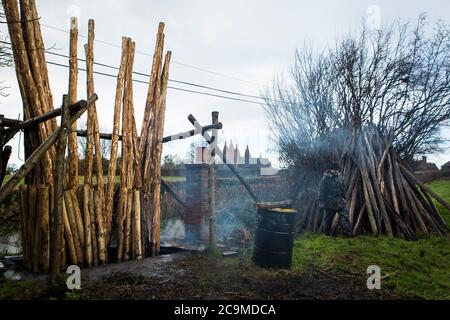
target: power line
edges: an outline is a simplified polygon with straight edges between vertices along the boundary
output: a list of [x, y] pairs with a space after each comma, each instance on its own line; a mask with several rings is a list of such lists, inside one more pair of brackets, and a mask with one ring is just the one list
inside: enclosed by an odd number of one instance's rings
[[[232, 76], [221, 73], [203, 68], [191, 65], [174, 60], [171, 61], [171, 62], [178, 65], [189, 68], [199, 71], [231, 79], [259, 86], [257, 83], [247, 80]], [[70, 35], [70, 32], [66, 30], [52, 26], [42, 23], [40, 23], [41, 26], [57, 31], [66, 33]], [[95, 42], [114, 47], [121, 48], [121, 46], [116, 44], [98, 39], [94, 39]], [[152, 57], [152, 55], [142, 51], [136, 50], [136, 53], [146, 56]], [[79, 36], [87, 39], [88, 37], [84, 35], [79, 35]]]
[[[221, 89], [216, 88], [204, 85], [193, 83], [191, 82], [172, 79], [169, 78], [169, 82], [179, 83], [180, 84], [198, 87], [201, 88], [220, 92], [239, 96], [259, 99], [266, 100], [266, 98], [259, 96], [242, 93]], [[119, 70], [119, 68], [115, 66], [110, 65], [98, 62], [94, 62], [94, 64], [100, 66], [109, 68]], [[61, 54], [46, 50], [46, 53], [57, 56], [65, 58], [71, 58], [67, 55]], [[150, 77], [150, 75], [142, 72], [133, 71], [133, 74], [139, 75], [141, 76]], [[79, 61], [86, 62], [86, 59], [78, 58]], [[276, 100], [272, 102], [277, 102]]]
[[[186, 81], [182, 81], [173, 79], [169, 79], [170, 82], [186, 85], [192, 86], [205, 89], [219, 92], [229, 94], [235, 95], [243, 97], [259, 99], [266, 101], [270, 101], [276, 103], [283, 103], [283, 102], [259, 96], [242, 93], [233, 91], [220, 89], [204, 85], [194, 83]], [[70, 59], [70, 56], [64, 54], [53, 52], [49, 50], [45, 50], [46, 53], [56, 56], [65, 58]], [[94, 64], [100, 66], [118, 70], [120, 69], [118, 67], [103, 63], [98, 62], [94, 62]], [[150, 75], [142, 72], [133, 71], [133, 74], [139, 75], [141, 76], [150, 77]], [[0, 43], [4, 43], [11, 46], [11, 43], [0, 40]], [[77, 58], [78, 61], [86, 62], [86, 60], [81, 58]], [[190, 92], [199, 92], [195, 91], [184, 89], [185, 91]], [[217, 97], [223, 97], [220, 95], [213, 95]]]
[[[168, 86], [169, 90], [170, 89], [186, 92], [203, 95], [209, 96], [226, 99], [243, 102], [260, 105], [266, 103], [260, 102], [259, 102], [243, 99], [226, 96], [208, 93], [199, 91], [181, 88], [178, 87]], [[59, 63], [50, 61], [47, 61], [47, 65], [48, 64], [60, 67], [69, 68], [69, 66], [64, 64]], [[93, 71], [94, 74], [96, 74], [113, 78], [114, 78], [118, 77], [115, 75], [97, 71]], [[136, 79], [132, 79], [133, 83], [134, 82], [145, 84], [148, 84], [148, 82]], [[77, 70], [86, 71], [86, 69], [80, 68]]]

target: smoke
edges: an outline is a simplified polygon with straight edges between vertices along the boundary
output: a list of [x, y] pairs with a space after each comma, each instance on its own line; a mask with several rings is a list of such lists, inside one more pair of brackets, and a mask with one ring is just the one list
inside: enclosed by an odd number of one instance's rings
[[183, 220], [178, 219], [168, 220], [166, 226], [162, 229], [161, 234], [161, 238], [167, 240], [183, 240], [185, 237], [185, 225], [183, 221]]

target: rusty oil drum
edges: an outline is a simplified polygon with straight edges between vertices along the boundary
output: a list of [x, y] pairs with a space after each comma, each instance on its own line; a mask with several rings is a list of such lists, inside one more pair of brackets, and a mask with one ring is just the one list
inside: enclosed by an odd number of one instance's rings
[[290, 209], [263, 209], [259, 208], [257, 211], [257, 219], [256, 226], [255, 241], [252, 259], [255, 264], [261, 267], [270, 268], [290, 269], [292, 262], [292, 254], [294, 235], [294, 227], [297, 215], [297, 211]]

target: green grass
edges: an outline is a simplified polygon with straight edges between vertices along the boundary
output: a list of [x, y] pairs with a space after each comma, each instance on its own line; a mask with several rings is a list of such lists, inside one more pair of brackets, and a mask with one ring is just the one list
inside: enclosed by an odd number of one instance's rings
[[[435, 192], [445, 200], [449, 203], [450, 203], [450, 180], [439, 180], [428, 183], [428, 186]], [[447, 225], [450, 226], [450, 212], [438, 202], [434, 201], [436, 205], [437, 208], [441, 214]]]
[[[338, 271], [346, 272], [359, 276], [363, 279], [367, 278], [366, 270], [369, 265], [377, 265], [381, 268], [382, 278], [382, 288], [388, 288], [403, 296], [430, 299], [450, 299], [450, 236], [422, 238], [417, 241], [408, 241], [401, 239], [393, 239], [383, 236], [376, 237], [372, 236], [360, 236], [350, 239], [329, 237], [324, 235], [317, 235], [307, 234], [296, 238], [294, 246], [293, 265], [295, 269], [311, 272], [319, 270], [323, 272]], [[440, 180], [428, 184], [434, 191], [450, 203], [450, 180]], [[447, 224], [450, 225], [450, 212], [437, 202], [437, 207]]]
[[329, 237], [324, 235], [315, 235], [307, 234], [296, 239], [294, 244], [293, 265], [294, 269], [298, 269], [308, 272], [319, 270], [323, 272], [339, 271], [350, 273], [363, 279], [367, 278], [366, 270], [369, 265], [379, 265], [382, 274], [381, 287], [393, 290], [400, 295], [407, 297], [414, 297], [428, 299], [450, 299], [450, 239], [445, 237], [433, 237], [412, 242], [400, 239], [393, 239], [383, 236], [378, 237], [368, 236], [361, 236], [350, 239]]

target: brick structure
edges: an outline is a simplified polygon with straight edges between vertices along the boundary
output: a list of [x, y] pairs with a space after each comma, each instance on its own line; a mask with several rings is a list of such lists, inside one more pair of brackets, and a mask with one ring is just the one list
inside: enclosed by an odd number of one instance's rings
[[209, 165], [207, 164], [201, 163], [199, 164], [187, 164], [186, 167], [186, 185], [185, 183], [186, 193], [185, 224], [185, 241], [192, 242], [199, 241], [207, 241], [209, 236], [208, 233], [208, 207], [209, 203], [208, 194], [208, 181]]

